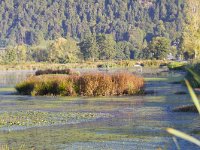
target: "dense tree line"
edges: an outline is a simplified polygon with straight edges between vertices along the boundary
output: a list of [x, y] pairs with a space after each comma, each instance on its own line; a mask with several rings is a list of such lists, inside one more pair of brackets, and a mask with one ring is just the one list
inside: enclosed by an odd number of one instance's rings
[[108, 60], [115, 59], [120, 60], [137, 59], [166, 59], [168, 54], [171, 53], [172, 47], [169, 39], [164, 37], [156, 37], [144, 48], [139, 52], [134, 47], [131, 43], [126, 41], [122, 41], [116, 42], [112, 34], [101, 34], [95, 35], [85, 37], [81, 42], [77, 42], [77, 41], [70, 37], [64, 38], [59, 38], [53, 41], [50, 41], [44, 45], [35, 46], [31, 46], [23, 44], [15, 46], [11, 46], [7, 47], [3, 53], [0, 53], [0, 62], [5, 64], [10, 63], [36, 62], [41, 62], [62, 63], [67, 63], [80, 62], [84, 60], [94, 61], [99, 60]]
[[193, 0], [189, 1], [183, 0], [88, 0], [84, 1], [78, 0], [33, 0], [29, 1], [25, 0], [0, 0], [0, 47], [7, 47], [5, 55], [1, 53], [1, 61], [7, 61], [12, 60], [13, 62], [30, 61], [45, 61], [62, 63], [73, 62], [80, 60], [125, 59], [141, 58], [150, 59], [164, 59], [169, 53], [174, 56], [183, 56], [189, 58], [196, 58], [199, 54], [199, 9], [199, 4], [198, 0]]
[[84, 39], [87, 34], [112, 34], [117, 42], [120, 41], [127, 41], [132, 43], [135, 48], [141, 49], [144, 42], [148, 42], [155, 36], [164, 36], [174, 40], [180, 37], [180, 34], [182, 30], [182, 23], [184, 20], [184, 0], [88, 0], [84, 1], [80, 0], [30, 0], [31, 1], [23, 0], [0, 0], [0, 37], [1, 43], [5, 42], [11, 44], [26, 44], [31, 45], [40, 43], [43, 40], [54, 40], [60, 37], [64, 37], [69, 36], [80, 41]]

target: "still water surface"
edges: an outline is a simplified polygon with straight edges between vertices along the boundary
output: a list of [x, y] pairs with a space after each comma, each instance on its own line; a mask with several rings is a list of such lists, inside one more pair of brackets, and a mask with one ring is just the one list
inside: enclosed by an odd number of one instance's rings
[[[196, 137], [200, 139], [200, 136], [192, 133], [199, 131], [200, 121], [198, 114], [192, 113], [184, 113], [172, 112], [172, 109], [177, 106], [192, 103], [188, 94], [182, 95], [176, 95], [177, 92], [187, 92], [187, 90], [183, 85], [171, 83], [163, 81], [154, 81], [146, 83], [146, 91], [153, 91], [150, 95], [140, 96], [105, 97], [93, 98], [82, 97], [77, 98], [65, 97], [38, 97], [22, 96], [16, 95], [12, 89], [16, 83], [24, 79], [34, 72], [26, 71], [18, 71], [16, 72], [0, 72], [0, 113], [6, 112], [29, 111], [53, 112], [57, 113], [59, 112], [66, 113], [70, 112], [83, 113], [103, 113], [110, 114], [110, 116], [106, 118], [99, 118], [77, 122], [71, 122], [67, 124], [54, 125], [35, 127], [0, 127], [0, 144], [7, 145], [14, 148], [22, 146], [26, 149], [47, 149], [98, 150], [105, 150], [109, 149], [118, 150], [154, 150], [160, 148], [170, 150], [175, 150], [176, 148], [171, 136], [164, 131], [168, 127], [172, 127], [194, 135]], [[199, 149], [196, 146], [181, 139], [177, 139], [182, 149], [187, 150]], [[175, 74], [168, 74], [168, 76], [172, 76]]]

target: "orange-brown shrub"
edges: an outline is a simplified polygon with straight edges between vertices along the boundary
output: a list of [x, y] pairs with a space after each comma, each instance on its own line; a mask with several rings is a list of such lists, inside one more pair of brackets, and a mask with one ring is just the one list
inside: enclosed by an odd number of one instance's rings
[[77, 80], [76, 81], [77, 76], [58, 75], [43, 75], [39, 76], [32, 76], [30, 77], [26, 80], [16, 85], [16, 90], [17, 90], [19, 94], [28, 95], [34, 95], [32, 96], [39, 95], [58, 95], [69, 96], [76, 95], [76, 88], [72, 86], [74, 86], [74, 84]]
[[136, 76], [129, 73], [117, 73], [119, 74], [115, 74], [112, 76], [112, 80], [114, 84], [113, 83], [115, 95], [122, 95], [126, 94], [131, 95], [136, 94], [142, 91], [144, 86], [144, 82], [143, 78], [139, 77]]
[[92, 73], [94, 74], [84, 74], [84, 75], [80, 77], [79, 82], [80, 91], [80, 95], [89, 96], [103, 96], [112, 95], [111, 90], [112, 92], [112, 80], [111, 75], [96, 73]]
[[49, 75], [33, 76], [29, 78], [25, 81], [21, 83], [19, 83], [16, 87], [17, 91], [21, 94], [30, 95], [52, 95], [73, 96], [79, 95], [86, 96], [99, 96], [122, 95], [132, 95], [140, 93], [143, 89], [144, 85], [144, 80], [141, 78], [129, 73], [108, 74], [96, 73], [88, 73], [80, 76], [74, 75]]

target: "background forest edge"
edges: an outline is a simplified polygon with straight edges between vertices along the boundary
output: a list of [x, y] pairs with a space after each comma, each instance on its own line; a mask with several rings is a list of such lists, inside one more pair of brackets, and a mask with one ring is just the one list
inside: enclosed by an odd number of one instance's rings
[[[184, 26], [187, 21], [187, 3], [183, 0], [166, 0], [161, 2], [160, 0], [140, 0], [136, 1], [132, 0], [124, 1], [112, 0], [98, 1], [100, 0], [81, 2], [73, 0], [67, 1], [60, 0], [60, 1], [47, 0], [42, 2], [38, 1], [3, 1], [0, 2], [2, 7], [0, 15], [2, 21], [0, 24], [1, 32], [0, 36], [1, 44], [7, 47], [7, 54], [1, 59], [5, 64], [5, 59], [7, 62], [34, 61], [47, 61], [61, 63], [74, 62], [78, 60], [111, 59], [135, 59], [139, 58], [148, 59], [148, 58], [161, 59], [165, 58], [170, 54], [175, 58], [174, 56], [181, 56], [182, 52], [182, 46], [181, 48]], [[183, 55], [188, 58], [194, 57], [192, 51], [190, 54]], [[50, 57], [56, 54], [55, 58]], [[44, 58], [37, 58], [40, 56]], [[65, 39], [60, 37], [65, 37]]]

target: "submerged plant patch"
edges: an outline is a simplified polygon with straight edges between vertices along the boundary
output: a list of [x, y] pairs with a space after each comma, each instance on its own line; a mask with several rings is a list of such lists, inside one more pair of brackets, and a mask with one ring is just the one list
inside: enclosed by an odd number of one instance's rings
[[25, 127], [38, 127], [56, 125], [69, 124], [73, 124], [82, 122], [91, 121], [98, 118], [108, 118], [113, 116], [107, 113], [100, 113], [80, 112], [51, 112], [31, 111], [18, 111], [16, 112], [6, 112], [0, 113], [0, 126], [1, 128], [6, 127], [20, 126]]

